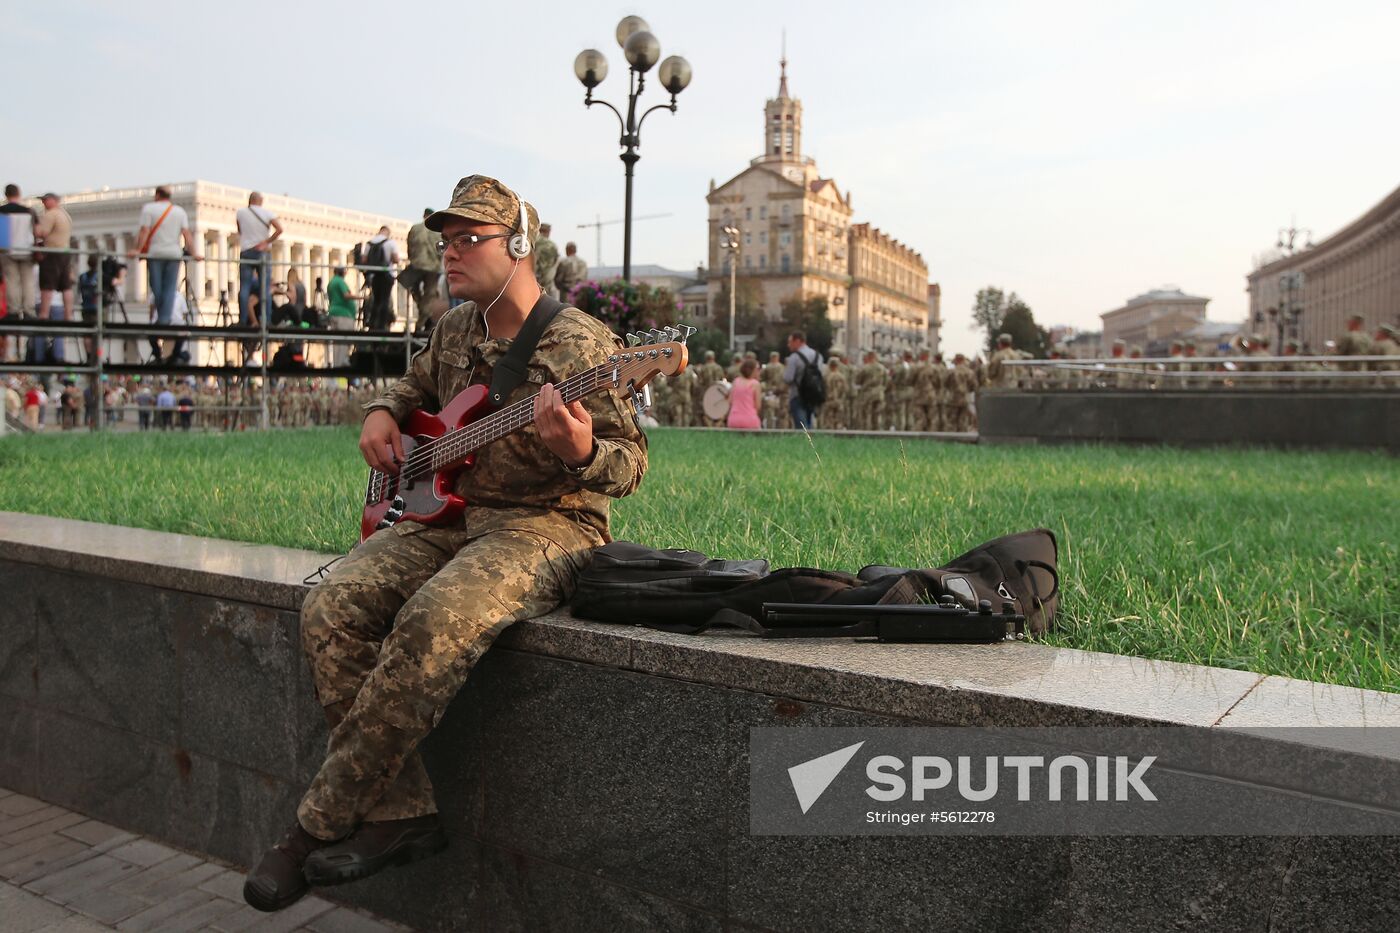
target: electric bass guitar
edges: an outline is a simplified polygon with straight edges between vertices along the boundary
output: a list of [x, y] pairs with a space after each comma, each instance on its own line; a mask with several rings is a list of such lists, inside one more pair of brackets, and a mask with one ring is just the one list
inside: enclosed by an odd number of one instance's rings
[[[463, 390], [435, 415], [416, 409], [401, 426], [404, 457], [398, 475], [370, 469], [361, 524], [361, 539], [405, 519], [431, 525], [449, 523], [464, 511], [467, 501], [453, 491], [460, 473], [474, 464], [476, 450], [533, 422], [535, 395], [492, 412], [487, 400], [489, 387], [478, 383]], [[628, 349], [610, 355], [606, 362], [565, 380], [555, 387], [567, 404], [601, 391], [614, 391], [632, 403], [638, 414], [650, 406], [650, 381], [659, 373], [672, 377], [686, 369], [688, 359], [685, 341], [695, 328], [684, 326], [627, 334]]]

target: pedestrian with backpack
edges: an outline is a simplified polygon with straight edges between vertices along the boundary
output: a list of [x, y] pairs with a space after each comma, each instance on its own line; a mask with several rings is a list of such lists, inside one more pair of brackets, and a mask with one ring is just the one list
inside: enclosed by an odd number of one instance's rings
[[397, 266], [400, 257], [397, 244], [390, 236], [390, 228], [386, 225], [380, 228], [377, 234], [360, 248], [357, 264], [364, 271], [370, 287], [370, 301], [366, 313], [366, 329], [372, 331], [387, 331], [394, 320], [391, 300], [394, 280], [393, 267]]
[[812, 430], [814, 417], [825, 400], [825, 387], [822, 369], [822, 357], [815, 349], [807, 345], [803, 331], [792, 331], [788, 338], [789, 353], [783, 375], [783, 381], [788, 385], [789, 407], [795, 429]]

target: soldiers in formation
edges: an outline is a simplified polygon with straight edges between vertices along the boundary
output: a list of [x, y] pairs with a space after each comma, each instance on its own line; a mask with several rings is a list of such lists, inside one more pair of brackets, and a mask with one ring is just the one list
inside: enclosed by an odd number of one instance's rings
[[[818, 411], [817, 428], [828, 430], [940, 432], [976, 430], [972, 396], [980, 386], [979, 369], [960, 353], [949, 366], [940, 355], [908, 352], [882, 361], [874, 351], [865, 353], [859, 367], [848, 363], [840, 354], [831, 354], [824, 371], [826, 402]], [[724, 423], [704, 417], [701, 402], [708, 387], [732, 375], [717, 363], [713, 351], [706, 351], [699, 365], [693, 365], [673, 378], [657, 377], [652, 382], [653, 405], [651, 413], [661, 425], [693, 427], [720, 427]], [[784, 365], [776, 351], [760, 369], [762, 400], [761, 418], [764, 428], [791, 428], [787, 385], [783, 380]], [[736, 374], [742, 358], [736, 357], [729, 368]], [[758, 360], [753, 353], [744, 356]]]

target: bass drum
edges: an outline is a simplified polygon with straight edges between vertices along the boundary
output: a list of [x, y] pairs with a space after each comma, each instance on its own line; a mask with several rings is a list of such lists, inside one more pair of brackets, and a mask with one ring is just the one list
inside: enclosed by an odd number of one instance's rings
[[730, 395], [733, 386], [728, 380], [722, 380], [708, 387], [702, 397], [702, 409], [706, 417], [718, 421], [726, 421], [730, 408]]

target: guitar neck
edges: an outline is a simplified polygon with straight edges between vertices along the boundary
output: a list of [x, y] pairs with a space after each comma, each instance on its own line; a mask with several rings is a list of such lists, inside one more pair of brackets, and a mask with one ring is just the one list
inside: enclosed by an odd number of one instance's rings
[[[534, 418], [536, 393], [527, 398], [512, 404], [477, 421], [450, 432], [419, 448], [430, 450], [430, 462], [413, 473], [436, 472], [456, 465], [477, 450], [528, 425]], [[613, 368], [610, 363], [593, 368], [563, 381], [556, 386], [566, 404], [579, 400], [612, 383], [608, 375]]]

